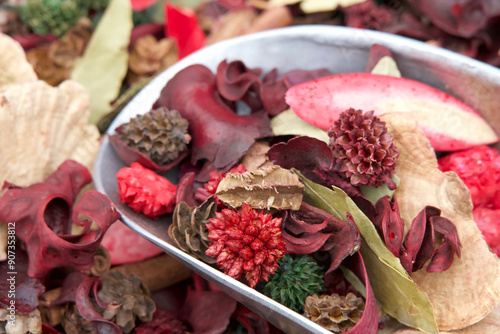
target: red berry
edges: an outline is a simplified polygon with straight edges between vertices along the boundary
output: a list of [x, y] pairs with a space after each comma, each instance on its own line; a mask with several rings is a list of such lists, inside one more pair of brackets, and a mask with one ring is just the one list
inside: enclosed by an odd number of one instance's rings
[[175, 199], [177, 186], [173, 184], [167, 179], [144, 167], [138, 163], [132, 163], [131, 167], [126, 167], [121, 169], [116, 176], [118, 180], [118, 189], [120, 201], [124, 203], [128, 203], [131, 208], [138, 212], [143, 212], [146, 216], [157, 219], [159, 215], [172, 212], [175, 204]]
[[499, 190], [500, 186], [500, 154], [494, 149], [483, 145], [467, 150], [453, 153], [438, 160], [439, 167], [443, 172], [452, 171], [458, 174], [470, 191], [474, 206], [484, 206], [500, 208]]
[[481, 207], [473, 209], [473, 213], [474, 219], [478, 226], [484, 236], [485, 240], [493, 252], [499, 256], [500, 256], [500, 209], [493, 210], [486, 208]]

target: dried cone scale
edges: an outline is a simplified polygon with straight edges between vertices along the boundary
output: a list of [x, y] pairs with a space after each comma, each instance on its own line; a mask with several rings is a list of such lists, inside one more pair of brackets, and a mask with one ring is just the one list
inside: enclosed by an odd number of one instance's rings
[[124, 124], [120, 132], [121, 139], [131, 147], [138, 150], [150, 158], [159, 165], [165, 165], [175, 160], [187, 149], [187, 144], [192, 140], [188, 132], [188, 121], [180, 116], [177, 111], [164, 108], [159, 108], [131, 119], [129, 123]]
[[179, 203], [175, 208], [173, 214], [173, 222], [170, 226], [168, 232], [171, 239], [175, 242], [177, 246], [185, 252], [207, 263], [215, 263], [216, 259], [204, 254], [209, 247], [208, 229], [205, 224], [209, 223], [209, 218], [215, 218], [215, 214], [217, 206], [212, 196], [198, 207], [192, 208], [184, 202]]
[[354, 293], [349, 293], [345, 296], [340, 296], [335, 293], [331, 295], [322, 295], [318, 297], [316, 294], [306, 298], [304, 309], [304, 316], [319, 325], [335, 333], [341, 333], [347, 331], [355, 325], [361, 318], [365, 306], [363, 299], [359, 298]]

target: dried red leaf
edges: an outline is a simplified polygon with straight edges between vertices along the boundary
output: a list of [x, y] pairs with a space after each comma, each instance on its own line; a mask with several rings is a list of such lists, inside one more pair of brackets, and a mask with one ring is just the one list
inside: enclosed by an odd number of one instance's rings
[[179, 53], [179, 59], [181, 59], [193, 52], [201, 48], [205, 45], [205, 33], [198, 23], [196, 13], [190, 8], [185, 7], [179, 8], [173, 5], [169, 2], [165, 2], [165, 15], [167, 24], [166, 27], [166, 37], [173, 38], [176, 40]]
[[265, 320], [241, 304], [238, 304], [236, 310], [231, 317], [235, 319], [244, 326], [248, 334], [261, 334], [282, 333], [269, 323]]
[[194, 186], [195, 176], [195, 172], [188, 172], [181, 177], [177, 185], [176, 200], [176, 205], [182, 202], [186, 202], [189, 206], [194, 207], [199, 206], [195, 199], [195, 191]]
[[119, 198], [121, 202], [126, 203], [133, 209], [138, 212], [142, 212], [147, 216], [156, 219], [161, 215], [172, 212], [175, 204], [175, 199], [177, 186], [173, 184], [167, 179], [144, 167], [138, 163], [133, 162], [131, 166], [120, 169], [117, 174]]
[[131, 0], [132, 8], [135, 11], [141, 11], [147, 8], [156, 2], [158, 0]]
[[[110, 225], [118, 219], [119, 215], [111, 201], [104, 195], [96, 191], [87, 191], [71, 211], [71, 207], [77, 195], [84, 186], [91, 181], [90, 173], [83, 165], [71, 160], [66, 160], [45, 182], [35, 184], [25, 188], [11, 188], [0, 199], [0, 220], [6, 222], [16, 222], [16, 235], [26, 243], [29, 259], [29, 267], [28, 274], [32, 277], [41, 277], [54, 268], [64, 266], [70, 266], [80, 270], [90, 269], [94, 262], [93, 255], [99, 246], [103, 236]], [[99, 234], [94, 241], [86, 243], [77, 243], [90, 228], [91, 221], [97, 222], [101, 230]], [[66, 234], [70, 227], [72, 222], [84, 227], [84, 233], [74, 236]], [[73, 220], [67, 219], [69, 211]], [[57, 234], [51, 227], [58, 231], [63, 233]], [[53, 217], [53, 221], [46, 220]]]
[[61, 287], [61, 291], [59, 297], [46, 305], [49, 307], [55, 306], [60, 305], [71, 302], [76, 302], [76, 292], [80, 284], [88, 278], [87, 274], [80, 272], [72, 272], [65, 278]]
[[215, 75], [206, 67], [202, 65], [192, 65], [182, 70], [173, 77], [162, 90], [160, 97], [153, 108], [165, 107], [171, 110], [177, 110], [189, 123], [189, 133], [193, 136], [191, 161], [194, 165], [198, 160], [206, 159], [213, 164], [215, 168], [226, 168], [235, 164], [254, 142], [258, 138], [272, 136], [268, 117], [263, 113], [256, 113], [251, 115], [241, 116], [237, 115], [226, 105], [217, 91]]
[[341, 188], [350, 196], [362, 195], [359, 188], [354, 186], [340, 174], [333, 170], [333, 156], [330, 147], [324, 142], [317, 139], [305, 136], [290, 139], [287, 143], [279, 143], [272, 146], [268, 153], [269, 159], [275, 164], [287, 169], [296, 168], [307, 178], [314, 182], [327, 186], [333, 185]]
[[387, 248], [396, 256], [400, 256], [399, 255], [404, 235], [404, 221], [400, 216], [397, 201], [389, 202], [388, 196], [385, 196], [377, 202], [376, 207], [377, 213], [373, 220], [373, 222], [379, 232], [383, 237]]
[[95, 310], [90, 297], [91, 292], [94, 291], [94, 296], [97, 300], [97, 290], [101, 283], [100, 279], [96, 277], [87, 277], [78, 287], [76, 293], [76, 306], [78, 311], [83, 318], [88, 321], [91, 321], [95, 331], [98, 333], [117, 334], [122, 334], [121, 329], [115, 324], [107, 320], [103, 317]]
[[42, 35], [34, 34], [29, 34], [25, 35], [15, 35], [11, 37], [18, 42], [22, 46], [25, 51], [27, 51], [31, 49], [45, 44], [49, 44], [58, 40], [58, 38], [51, 34]]
[[172, 313], [161, 309], [157, 309], [153, 315], [152, 320], [141, 324], [134, 328], [132, 334], [155, 334], [159, 333], [164, 334], [184, 334], [188, 332], [186, 326]]
[[181, 312], [181, 317], [191, 325], [194, 333], [205, 334], [215, 334], [224, 332], [229, 324], [231, 314], [236, 310], [237, 302], [227, 294], [221, 291], [206, 291], [189, 289], [183, 306]]
[[[16, 250], [15, 265], [9, 264], [8, 260], [0, 262], [0, 305], [7, 309], [14, 307], [17, 312], [25, 313], [29, 313], [38, 307], [38, 296], [45, 291], [45, 287], [41, 284], [39, 280], [29, 277], [27, 273], [29, 261], [26, 253], [17, 247]], [[15, 305], [11, 305], [11, 301], [15, 301]], [[15, 288], [11, 285], [14, 284]], [[12, 295], [14, 292], [14, 298]]]

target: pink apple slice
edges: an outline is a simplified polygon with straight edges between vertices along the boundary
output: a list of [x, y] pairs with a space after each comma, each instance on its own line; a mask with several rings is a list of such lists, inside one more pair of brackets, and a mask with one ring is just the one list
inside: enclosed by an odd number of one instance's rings
[[499, 141], [499, 137], [484, 119], [473, 109], [459, 100], [433, 87], [411, 79], [365, 73], [349, 73], [325, 77], [291, 87], [286, 94], [286, 101], [297, 115], [306, 122], [326, 131], [342, 112], [350, 108], [361, 109], [365, 111], [374, 110], [376, 116], [392, 112], [405, 112], [411, 114], [422, 128], [436, 151], [452, 151], [464, 149], [481, 144], [489, 144]]

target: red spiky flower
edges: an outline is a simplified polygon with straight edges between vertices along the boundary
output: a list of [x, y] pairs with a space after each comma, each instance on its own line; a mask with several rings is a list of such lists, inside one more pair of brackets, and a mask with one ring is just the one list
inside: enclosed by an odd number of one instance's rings
[[266, 214], [253, 209], [245, 203], [239, 211], [224, 209], [216, 214], [216, 218], [212, 218], [207, 226], [211, 243], [205, 255], [217, 258], [217, 264], [228, 276], [238, 279], [245, 277], [252, 288], [261, 280], [268, 280], [268, 276], [274, 273], [278, 267], [278, 262], [285, 254], [286, 249], [281, 233], [281, 218], [273, 218], [271, 214]]

